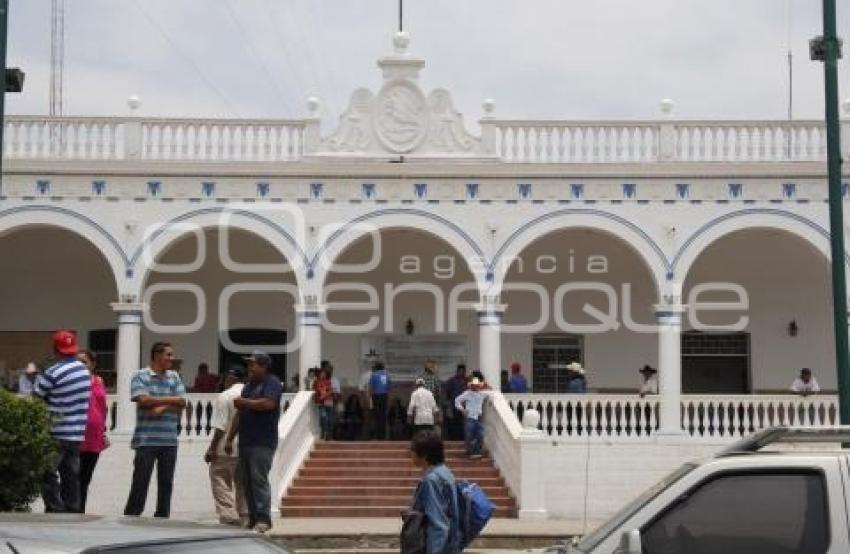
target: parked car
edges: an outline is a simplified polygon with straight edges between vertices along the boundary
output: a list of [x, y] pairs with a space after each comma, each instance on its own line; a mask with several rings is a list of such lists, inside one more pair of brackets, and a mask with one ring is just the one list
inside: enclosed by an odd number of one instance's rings
[[[712, 458], [700, 463], [687, 463], [646, 491], [609, 520], [575, 544], [552, 548], [546, 552], [600, 554], [725, 554], [850, 553], [848, 529], [850, 493], [850, 450], [842, 450], [841, 444], [850, 444], [850, 426], [829, 429], [773, 428], [757, 433], [731, 446]], [[798, 443], [793, 447], [763, 449], [780, 443]]]
[[71, 514], [0, 514], [0, 554], [54, 554], [75, 553], [94, 554], [107, 552], [117, 554], [229, 554], [236, 552], [243, 554], [288, 554], [286, 550], [267, 539], [254, 533], [236, 530], [224, 526], [199, 524], [158, 519], [138, 518], [109, 518], [98, 516]]

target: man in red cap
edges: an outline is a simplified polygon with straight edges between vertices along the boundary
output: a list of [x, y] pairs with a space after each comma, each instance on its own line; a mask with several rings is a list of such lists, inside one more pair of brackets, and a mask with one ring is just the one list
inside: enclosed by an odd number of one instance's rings
[[45, 400], [53, 421], [51, 433], [56, 442], [58, 453], [49, 469], [44, 476], [42, 484], [42, 494], [46, 512], [80, 512], [80, 463], [79, 448], [85, 437], [91, 384], [91, 377], [85, 365], [76, 358], [78, 350], [75, 333], [69, 330], [58, 330], [53, 335], [54, 352], [58, 361], [46, 369], [36, 380], [35, 394]]

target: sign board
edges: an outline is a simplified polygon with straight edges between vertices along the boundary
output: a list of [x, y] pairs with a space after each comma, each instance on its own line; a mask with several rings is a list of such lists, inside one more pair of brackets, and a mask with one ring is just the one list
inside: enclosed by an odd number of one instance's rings
[[383, 361], [394, 380], [401, 382], [414, 380], [422, 372], [425, 360], [430, 358], [435, 360], [437, 373], [441, 379], [447, 379], [455, 373], [457, 365], [467, 361], [467, 348], [466, 337], [454, 334], [435, 334], [431, 335], [369, 335], [361, 338], [361, 358], [364, 371], [368, 371], [375, 361]]

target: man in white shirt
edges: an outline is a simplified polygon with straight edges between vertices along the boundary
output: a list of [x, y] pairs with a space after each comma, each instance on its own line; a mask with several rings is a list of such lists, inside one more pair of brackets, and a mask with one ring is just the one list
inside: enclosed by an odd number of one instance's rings
[[653, 395], [658, 394], [658, 377], [657, 370], [648, 364], [639, 370], [642, 376], [642, 380], [639, 391], [640, 398], [642, 398], [649, 394]]
[[803, 368], [800, 373], [799, 377], [796, 378], [792, 384], [790, 390], [795, 393], [805, 397], [806, 396], [820, 392], [820, 388], [816, 380], [813, 376], [810, 368]]
[[412, 394], [408, 408], [408, 415], [409, 421], [414, 425], [414, 434], [427, 430], [434, 430], [435, 416], [439, 409], [432, 393], [426, 388], [424, 379], [418, 378], [416, 381], [416, 388]]
[[224, 390], [216, 397], [211, 424], [214, 430], [213, 438], [204, 458], [209, 465], [209, 473], [214, 501], [219, 520], [222, 524], [241, 525], [243, 518], [247, 518], [248, 512], [242, 484], [237, 478], [238, 459], [235, 447], [229, 454], [225, 450], [225, 442], [237, 412], [233, 401], [241, 397], [243, 374], [242, 368], [235, 366], [229, 369], [225, 375]]

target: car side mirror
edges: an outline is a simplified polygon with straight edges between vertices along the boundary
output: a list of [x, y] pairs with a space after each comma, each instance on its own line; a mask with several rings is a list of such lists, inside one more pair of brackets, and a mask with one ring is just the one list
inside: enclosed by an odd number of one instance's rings
[[623, 532], [617, 553], [620, 554], [642, 554], [642, 548], [640, 532], [638, 529], [634, 529]]

